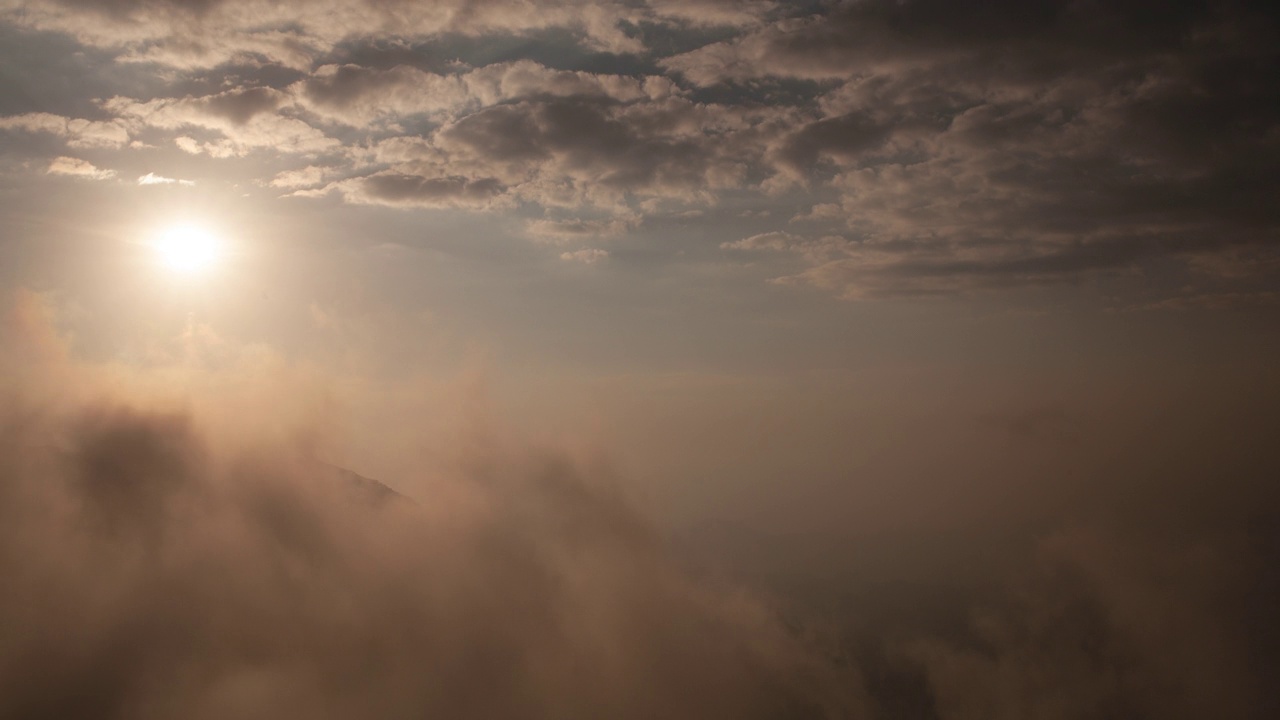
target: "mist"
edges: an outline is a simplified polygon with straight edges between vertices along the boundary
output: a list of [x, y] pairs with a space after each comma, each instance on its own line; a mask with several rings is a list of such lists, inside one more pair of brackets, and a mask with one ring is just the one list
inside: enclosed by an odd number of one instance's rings
[[[252, 419], [201, 413], [191, 399], [94, 380], [95, 372], [28, 345], [34, 354], [8, 368], [0, 429], [0, 575], [0, 716], [18, 718], [278, 717], [285, 714], [315, 717], [842, 717], [860, 705], [857, 672], [794, 633], [770, 607], [745, 592], [688, 574], [608, 478], [594, 478], [555, 450], [513, 447], [478, 435], [455, 458], [456, 473], [414, 478], [414, 498], [319, 461], [316, 428], [291, 426], [279, 408], [286, 395], [268, 374], [251, 385], [260, 398]], [[281, 424], [278, 436], [249, 430], [266, 416]]]
[[[570, 432], [574, 411], [545, 403], [544, 432], [491, 396], [492, 372], [473, 367], [453, 378], [376, 385], [223, 338], [194, 322], [147, 366], [81, 359], [49, 298], [22, 292], [8, 322], [0, 443], [0, 573], [0, 716], [113, 718], [314, 716], [868, 718], [1268, 717], [1276, 701], [1265, 680], [1277, 666], [1275, 470], [1268, 423], [1275, 392], [1264, 374], [1244, 371], [1177, 393], [1171, 378], [1075, 393], [1072, 401], [1038, 406], [1033, 386], [1013, 394], [1034, 409], [1015, 413], [982, 383], [962, 393], [874, 378], [882, 393], [826, 379], [827, 401], [792, 386], [786, 402], [746, 383], [710, 389], [682, 380], [679, 403], [634, 380], [599, 392], [614, 414], [608, 428]], [[375, 480], [359, 474], [367, 464], [392, 473]], [[387, 403], [397, 391], [415, 402]]]

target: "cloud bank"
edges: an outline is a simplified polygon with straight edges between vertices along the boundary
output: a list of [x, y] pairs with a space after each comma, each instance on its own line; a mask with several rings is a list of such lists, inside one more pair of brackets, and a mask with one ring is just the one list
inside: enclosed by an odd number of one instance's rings
[[220, 401], [199, 411], [156, 394], [117, 389], [164, 375], [162, 369], [124, 377], [57, 360], [61, 345], [38, 298], [26, 295], [14, 318], [23, 339], [8, 344], [0, 430], [0, 623], [0, 717], [272, 717], [294, 712], [320, 718], [449, 716], [454, 717], [846, 717], [862, 703], [857, 676], [796, 635], [758, 599], [690, 575], [612, 486], [556, 452], [515, 449], [475, 437], [457, 459], [455, 475], [415, 477], [413, 501], [315, 460], [317, 429], [303, 425], [274, 434], [244, 429], [248, 410], [254, 427], [288, 426], [288, 416], [271, 409], [306, 401], [261, 370], [235, 369], [239, 387], [260, 399], [245, 406]]

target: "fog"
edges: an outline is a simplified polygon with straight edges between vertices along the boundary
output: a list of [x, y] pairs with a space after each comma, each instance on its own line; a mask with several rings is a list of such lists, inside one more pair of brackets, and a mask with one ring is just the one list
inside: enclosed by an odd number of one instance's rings
[[[635, 380], [598, 390], [615, 419], [572, 436], [572, 410], [549, 413], [541, 433], [482, 388], [496, 381], [479, 370], [412, 387], [418, 410], [385, 403], [388, 394], [258, 348], [240, 348], [211, 363], [199, 351], [214, 331], [196, 326], [150, 367], [79, 359], [47, 301], [22, 293], [7, 324], [0, 466], [0, 687], [0, 717], [311, 717], [937, 717], [1267, 717], [1277, 706], [1266, 681], [1276, 668], [1276, 454], [1268, 444], [1273, 391], [1262, 374], [1242, 373], [1178, 393], [1169, 378], [1082, 394], [1044, 409], [1012, 414], [981, 385], [947, 395], [917, 384], [913, 395], [879, 377], [885, 403], [865, 386], [860, 406], [844, 404], [856, 389], [827, 379], [828, 401], [793, 386], [784, 401], [750, 384], [715, 388], [684, 380], [676, 401]], [[395, 470], [396, 477], [361, 478], [364, 463]]]
[[228, 371], [259, 400], [247, 408], [225, 391], [216, 402], [161, 387], [141, 388], [125, 375], [75, 365], [28, 334], [9, 346], [2, 419], [0, 601], [0, 716], [19, 718], [279, 717], [283, 714], [316, 717], [713, 717], [842, 716], [860, 705], [859, 684], [854, 670], [792, 632], [767, 605], [727, 585], [701, 581], [683, 570], [607, 478], [592, 477], [565, 455], [475, 435], [457, 454], [454, 473], [417, 477], [412, 498], [320, 462], [324, 430], [290, 423], [284, 404], [297, 387], [280, 390], [282, 377], [241, 367]]

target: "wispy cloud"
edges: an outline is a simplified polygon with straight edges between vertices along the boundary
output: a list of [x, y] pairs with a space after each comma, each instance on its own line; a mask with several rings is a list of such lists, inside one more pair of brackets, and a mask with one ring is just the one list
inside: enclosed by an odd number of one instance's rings
[[149, 172], [137, 179], [137, 185], [162, 185], [175, 184], [189, 186], [195, 185], [195, 181], [165, 177]]
[[110, 179], [116, 175], [115, 170], [101, 169], [89, 162], [81, 159], [63, 156], [55, 158], [48, 167], [47, 172], [51, 174], [65, 175], [96, 180]]
[[591, 265], [600, 262], [608, 258], [610, 254], [607, 250], [592, 248], [565, 252], [560, 255], [561, 260]]

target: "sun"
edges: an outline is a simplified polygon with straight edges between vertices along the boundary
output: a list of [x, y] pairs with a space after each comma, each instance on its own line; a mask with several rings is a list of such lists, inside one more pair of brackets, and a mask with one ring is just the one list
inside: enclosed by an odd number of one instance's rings
[[221, 253], [221, 244], [216, 235], [206, 228], [190, 223], [170, 225], [158, 232], [154, 237], [151, 244], [158, 253], [162, 263], [171, 270], [183, 273], [195, 273], [205, 271], [217, 262]]

